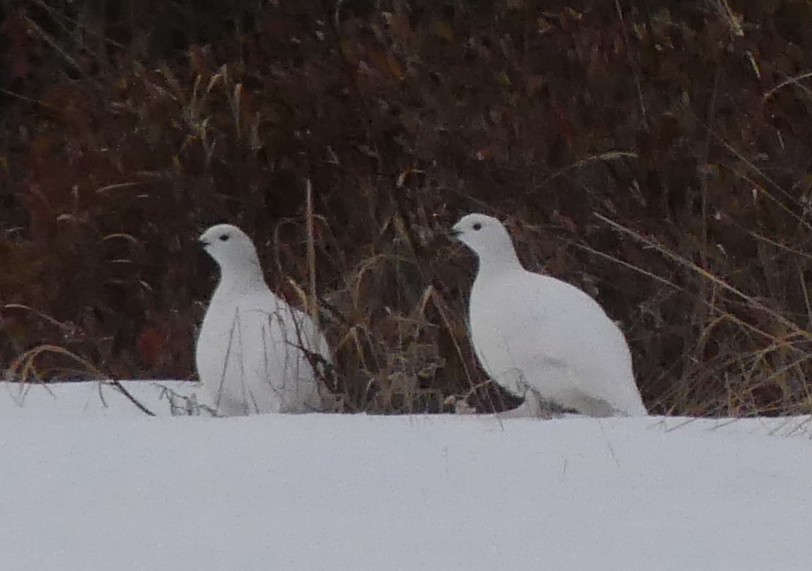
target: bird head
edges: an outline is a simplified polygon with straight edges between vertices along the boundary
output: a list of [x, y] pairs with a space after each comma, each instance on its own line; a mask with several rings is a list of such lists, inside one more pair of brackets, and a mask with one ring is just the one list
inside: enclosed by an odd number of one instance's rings
[[250, 268], [252, 272], [255, 267], [259, 267], [259, 261], [256, 249], [250, 237], [237, 227], [229, 224], [219, 224], [209, 228], [199, 237], [198, 242], [220, 267], [222, 272], [243, 272]]
[[452, 228], [450, 234], [468, 247], [480, 258], [497, 258], [505, 256], [515, 257], [515, 250], [510, 236], [504, 225], [496, 218], [482, 214], [474, 213], [463, 216]]

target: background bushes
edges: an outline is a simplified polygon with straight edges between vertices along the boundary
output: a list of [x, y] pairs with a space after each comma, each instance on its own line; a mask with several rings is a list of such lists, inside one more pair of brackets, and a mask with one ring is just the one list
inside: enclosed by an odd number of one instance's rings
[[[2, 2], [0, 98], [0, 364], [43, 342], [66, 347], [115, 377], [191, 377], [193, 341], [216, 271], [194, 244], [194, 237], [211, 222], [233, 221], [258, 240], [269, 283], [298, 305], [316, 305], [337, 356], [336, 390], [345, 393], [348, 409], [387, 412], [438, 411], [447, 395], [464, 395], [482, 411], [502, 407], [504, 399], [477, 367], [465, 335], [465, 299], [476, 262], [444, 233], [463, 212], [484, 211], [508, 220], [525, 264], [575, 283], [600, 300], [621, 324], [632, 345], [639, 385], [652, 412], [688, 414], [800, 413], [812, 410], [808, 378], [810, 240], [810, 90], [812, 5], [804, 1], [629, 2], [433, 1], [124, 2]], [[314, 220], [318, 300], [310, 296], [306, 220]], [[306, 181], [313, 185], [313, 210], [306, 209]], [[57, 361], [43, 365], [43, 375], [54, 375]]]

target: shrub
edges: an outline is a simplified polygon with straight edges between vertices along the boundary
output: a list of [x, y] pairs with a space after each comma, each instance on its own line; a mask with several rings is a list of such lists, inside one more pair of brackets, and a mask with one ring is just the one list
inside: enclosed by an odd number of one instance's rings
[[807, 350], [811, 309], [805, 280], [810, 271], [808, 197], [810, 184], [809, 41], [802, 25], [810, 4], [799, 1], [760, 2], [711, 3], [534, 2], [301, 2], [237, 3], [225, 14], [221, 3], [174, 2], [156, 12], [135, 7], [126, 19], [119, 4], [32, 2], [7, 12], [3, 32], [7, 45], [0, 198], [7, 207], [2, 221], [0, 355], [4, 361], [39, 343], [60, 344], [118, 377], [191, 377], [193, 337], [211, 288], [215, 268], [194, 250], [194, 236], [207, 225], [227, 219], [257, 238], [272, 287], [297, 303], [309, 304], [305, 183], [313, 182], [318, 304], [325, 330], [337, 354], [338, 384], [352, 410], [391, 412], [441, 410], [445, 396], [467, 394], [482, 411], [500, 407], [503, 395], [484, 380], [465, 335], [465, 301], [475, 261], [443, 235], [464, 211], [486, 211], [508, 219], [526, 266], [572, 281], [599, 299], [631, 339], [639, 384], [652, 411], [703, 415], [808, 412], [811, 407]]

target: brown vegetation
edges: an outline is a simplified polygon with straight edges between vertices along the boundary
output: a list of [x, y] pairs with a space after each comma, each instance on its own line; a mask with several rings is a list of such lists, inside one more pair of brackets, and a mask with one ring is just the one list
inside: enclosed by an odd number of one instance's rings
[[337, 357], [337, 380], [351, 410], [394, 412], [440, 410], [445, 396], [469, 394], [480, 409], [499, 405], [499, 394], [478, 369], [464, 331], [465, 298], [475, 261], [443, 235], [461, 213], [481, 210], [509, 220], [521, 255], [529, 268], [545, 271], [579, 285], [602, 302], [630, 338], [640, 387], [652, 412], [718, 415], [811, 412], [808, 350], [812, 312], [806, 278], [810, 275], [811, 41], [812, 4], [802, 0], [614, 1], [281, 1], [67, 2], [32, 0], [4, 4], [0, 88], [0, 364], [46, 342], [68, 349], [115, 377], [190, 377], [194, 334], [213, 283], [214, 267], [194, 246], [195, 235], [212, 222], [233, 221], [258, 240], [271, 286], [299, 303], [310, 304], [305, 187], [313, 182], [318, 308]]

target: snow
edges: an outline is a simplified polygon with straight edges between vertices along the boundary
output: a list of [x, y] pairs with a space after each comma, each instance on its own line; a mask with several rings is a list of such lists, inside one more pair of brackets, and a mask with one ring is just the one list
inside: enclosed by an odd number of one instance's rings
[[0, 382], [0, 552], [6, 569], [159, 570], [366, 570], [689, 570], [807, 569], [812, 555], [812, 422], [807, 418], [726, 421], [647, 418], [496, 419], [492, 416], [257, 415], [248, 417], [172, 416], [161, 385], [185, 395], [205, 392], [193, 383], [125, 383], [126, 388], [160, 416], [146, 417], [110, 387], [84, 383], [29, 387], [21, 400], [17, 386]]

